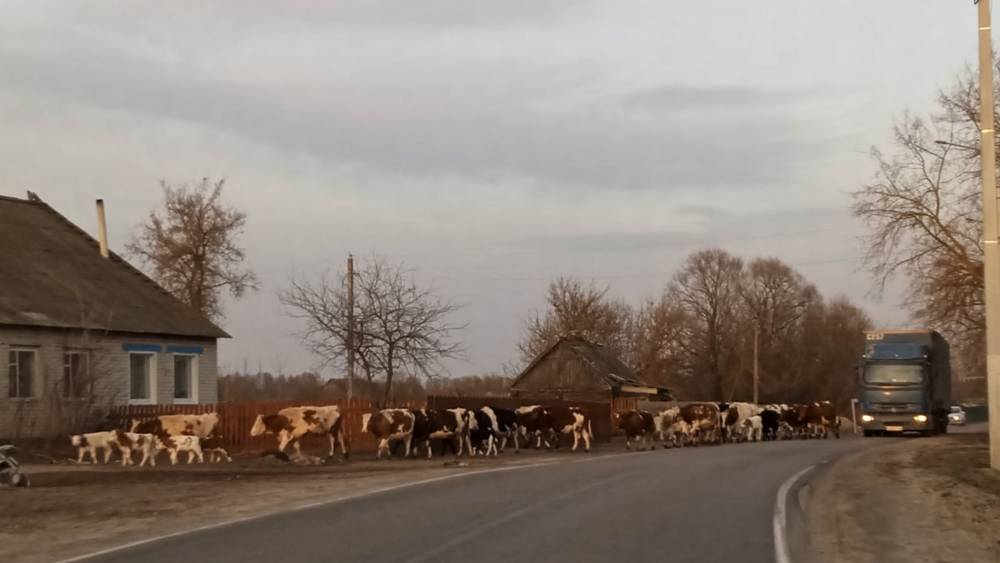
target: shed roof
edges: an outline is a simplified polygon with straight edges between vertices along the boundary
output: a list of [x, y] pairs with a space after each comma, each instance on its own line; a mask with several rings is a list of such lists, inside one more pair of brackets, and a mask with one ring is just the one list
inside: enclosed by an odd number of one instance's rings
[[120, 332], [217, 338], [230, 336], [198, 311], [180, 302], [140, 271], [113, 252], [107, 260], [101, 256], [97, 241], [29, 191], [28, 199], [0, 196], [0, 279], [0, 325], [98, 329]]
[[562, 336], [548, 348], [533, 359], [525, 369], [520, 373], [510, 387], [515, 388], [547, 357], [559, 348], [568, 348], [592, 368], [591, 373], [611, 388], [619, 388], [623, 386], [656, 388], [640, 380], [632, 369], [606, 348], [578, 336]]

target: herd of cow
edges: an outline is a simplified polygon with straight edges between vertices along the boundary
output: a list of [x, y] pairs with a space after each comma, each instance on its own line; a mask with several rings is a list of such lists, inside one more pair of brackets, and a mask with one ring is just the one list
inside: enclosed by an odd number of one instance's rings
[[626, 448], [631, 448], [632, 441], [637, 441], [641, 448], [657, 439], [666, 447], [748, 441], [763, 441], [798, 438], [827, 438], [831, 433], [839, 439], [840, 420], [831, 401], [817, 401], [805, 404], [781, 404], [759, 405], [751, 403], [691, 403], [666, 409], [655, 414], [637, 409], [615, 414], [617, 423], [626, 436]]
[[[573, 436], [572, 452], [577, 450], [581, 442], [588, 452], [593, 438], [592, 422], [587, 410], [576, 407], [535, 405], [507, 409], [489, 405], [481, 408], [421, 409], [389, 408], [362, 415], [362, 432], [373, 435], [377, 443], [377, 459], [391, 455], [394, 446], [402, 446], [404, 457], [416, 456], [422, 446], [431, 459], [433, 441], [440, 442], [442, 455], [450, 447], [456, 455], [499, 455], [511, 442], [517, 452], [522, 443], [539, 448], [556, 448], [562, 435]], [[839, 420], [830, 401], [791, 405], [757, 405], [749, 403], [688, 403], [655, 413], [634, 409], [615, 414], [616, 423], [626, 436], [626, 449], [636, 440], [641, 448], [657, 439], [665, 447], [796, 438], [839, 436]], [[177, 464], [179, 453], [188, 452], [188, 462], [203, 462], [207, 453], [210, 461], [232, 461], [216, 431], [220, 421], [217, 413], [193, 415], [161, 415], [149, 420], [133, 421], [128, 431], [117, 429], [71, 436], [71, 442], [78, 450], [77, 462], [82, 463], [87, 455], [97, 464], [97, 450], [103, 450], [104, 464], [109, 462], [115, 449], [121, 453], [122, 465], [132, 465], [135, 452], [141, 455], [139, 465], [154, 464], [159, 451], [167, 450], [172, 464]], [[344, 437], [343, 418], [339, 406], [302, 406], [284, 408], [275, 413], [258, 415], [250, 430], [250, 436], [275, 435], [282, 456], [290, 445], [301, 458], [300, 438], [310, 434], [326, 436], [329, 440], [329, 455], [334, 457], [338, 443], [345, 459], [349, 454]]]

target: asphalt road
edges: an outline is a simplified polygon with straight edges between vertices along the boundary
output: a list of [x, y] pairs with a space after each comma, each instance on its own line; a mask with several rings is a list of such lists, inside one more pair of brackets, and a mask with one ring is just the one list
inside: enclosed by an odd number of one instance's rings
[[288, 561], [419, 562], [601, 561], [636, 561], [772, 563], [774, 559], [772, 520], [776, 494], [784, 480], [806, 467], [824, 462], [848, 451], [882, 441], [854, 439], [794, 441], [693, 448], [588, 458], [580, 452], [574, 462], [471, 475], [410, 487], [175, 537], [100, 556], [93, 561], [130, 561], [159, 562], [232, 561], [242, 563]]

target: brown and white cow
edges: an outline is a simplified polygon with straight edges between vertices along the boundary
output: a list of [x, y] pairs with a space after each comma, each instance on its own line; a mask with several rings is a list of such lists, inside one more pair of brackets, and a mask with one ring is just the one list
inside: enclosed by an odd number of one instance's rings
[[157, 450], [166, 449], [169, 453], [170, 460], [172, 465], [178, 464], [178, 456], [180, 452], [184, 451], [188, 452], [188, 464], [192, 463], [195, 458], [200, 463], [204, 463], [204, 457], [201, 445], [201, 437], [190, 435], [180, 435], [172, 436], [166, 435], [154, 437], [158, 445]]
[[182, 414], [160, 415], [152, 419], [143, 421], [133, 420], [130, 431], [134, 433], [152, 434], [159, 437], [165, 435], [171, 436], [190, 435], [206, 438], [213, 435], [220, 421], [220, 417], [216, 412], [201, 414]]
[[678, 417], [686, 424], [689, 439], [693, 444], [719, 443], [721, 439], [720, 428], [720, 416], [719, 405], [712, 403], [690, 403], [679, 408]]
[[338, 441], [345, 459], [349, 454], [344, 439], [342, 415], [337, 405], [329, 406], [312, 406], [288, 407], [269, 415], [258, 415], [251, 429], [250, 435], [255, 437], [265, 434], [275, 434], [278, 439], [278, 450], [283, 452], [289, 444], [293, 445], [297, 455], [301, 456], [300, 438], [308, 434], [328, 435], [330, 446], [329, 455], [333, 457]]
[[116, 446], [115, 441], [115, 431], [104, 431], [98, 432], [88, 433], [70, 436], [71, 445], [78, 449], [78, 454], [77, 463], [82, 464], [85, 456], [89, 454], [92, 463], [98, 463], [97, 454], [98, 449], [103, 450], [105, 464], [109, 463], [113, 454], [113, 450]]
[[390, 443], [394, 441], [402, 441], [405, 446], [405, 456], [409, 458], [411, 450], [415, 419], [414, 413], [408, 409], [396, 408], [391, 408], [364, 414], [362, 418], [362, 432], [372, 434], [378, 442], [377, 459], [381, 459], [384, 452], [388, 456], [390, 452]]
[[673, 407], [668, 409], [661, 411], [654, 416], [654, 426], [657, 437], [663, 445], [664, 448], [684, 445], [687, 441], [689, 433], [689, 428], [680, 415], [680, 407]]
[[654, 416], [645, 411], [637, 409], [633, 409], [615, 414], [615, 420], [619, 428], [624, 432], [626, 438], [625, 449], [631, 449], [631, 444], [632, 440], [637, 440], [639, 450], [645, 450], [647, 439], [649, 443], [649, 449], [653, 449], [653, 437], [656, 430], [656, 426]]
[[137, 450], [142, 454], [139, 466], [143, 467], [148, 461], [152, 466], [156, 466], [155, 459], [158, 450], [158, 439], [152, 434], [145, 434], [126, 432], [119, 430], [113, 431], [113, 442], [122, 454], [122, 466], [133, 465], [132, 452]]

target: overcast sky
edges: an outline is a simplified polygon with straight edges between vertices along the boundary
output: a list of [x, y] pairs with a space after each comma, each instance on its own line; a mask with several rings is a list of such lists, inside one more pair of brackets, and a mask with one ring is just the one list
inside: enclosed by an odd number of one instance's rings
[[119, 252], [138, 223], [160, 199], [159, 180], [180, 184], [206, 176], [227, 178], [226, 199], [249, 214], [244, 240], [250, 263], [262, 280], [261, 291], [229, 306], [224, 326], [235, 338], [221, 343], [220, 368], [297, 372], [317, 365], [295, 339], [298, 322], [284, 315], [275, 295], [291, 274], [341, 269], [348, 252], [405, 262], [448, 298], [466, 305], [458, 316], [469, 359], [447, 364], [453, 375], [495, 371], [515, 356], [523, 320], [542, 308], [545, 286], [554, 276], [573, 275], [610, 285], [612, 294], [633, 303], [659, 293], [688, 252], [715, 245], [745, 257], [776, 256], [795, 266], [828, 296], [847, 294], [883, 325], [904, 323], [897, 287], [879, 301], [867, 295], [873, 284], [858, 262], [861, 225], [849, 216], [850, 193], [873, 174], [868, 147], [886, 142], [893, 117], [903, 110], [931, 111], [936, 91], [976, 58], [976, 11], [971, 1], [914, 0], [561, 2], [456, 0], [279, 2], [3, 2], [0, 16], [0, 194], [22, 196], [29, 188], [91, 233], [95, 228], [93, 199], [107, 199], [111, 247]]

